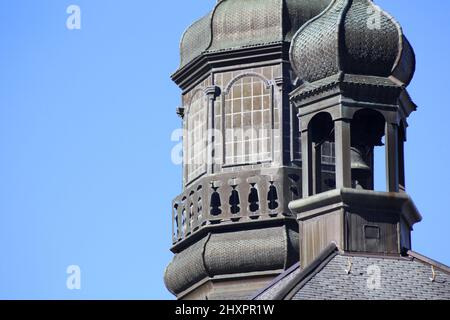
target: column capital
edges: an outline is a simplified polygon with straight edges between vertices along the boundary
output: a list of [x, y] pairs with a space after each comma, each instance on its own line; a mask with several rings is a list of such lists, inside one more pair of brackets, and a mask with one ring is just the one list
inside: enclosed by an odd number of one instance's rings
[[206, 88], [205, 88], [204, 92], [210, 99], [214, 99], [220, 95], [221, 93], [221, 91], [219, 87], [217, 86], [210, 86]]

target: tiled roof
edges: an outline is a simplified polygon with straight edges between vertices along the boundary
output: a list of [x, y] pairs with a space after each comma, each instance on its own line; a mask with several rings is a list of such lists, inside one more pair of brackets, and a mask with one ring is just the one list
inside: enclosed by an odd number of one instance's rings
[[258, 294], [255, 299], [259, 300], [274, 299], [305, 300], [450, 300], [450, 268], [413, 252], [403, 257], [376, 256], [344, 253], [339, 252], [331, 247], [308, 267], [301, 271], [299, 265], [285, 272], [276, 282], [272, 283]]

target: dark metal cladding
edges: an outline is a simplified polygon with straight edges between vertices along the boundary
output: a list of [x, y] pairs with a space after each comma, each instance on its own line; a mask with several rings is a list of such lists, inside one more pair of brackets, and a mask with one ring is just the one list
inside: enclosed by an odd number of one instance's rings
[[[282, 226], [276, 227], [261, 228], [250, 230], [237, 230], [230, 232], [212, 233], [179, 253], [175, 257], [174, 261], [167, 267], [164, 279], [167, 287], [172, 293], [178, 295], [202, 280], [222, 275], [227, 275], [275, 270], [282, 270], [296, 261], [289, 261], [293, 255], [298, 257], [298, 233], [290, 227]], [[233, 298], [232, 294], [227, 298]]]
[[414, 53], [399, 24], [395, 19], [368, 0], [333, 0], [329, 7], [318, 16], [307, 23], [297, 32], [291, 46], [291, 62], [298, 76], [306, 82], [314, 82], [339, 73], [384, 77], [388, 77], [392, 75], [407, 86], [412, 78], [415, 68], [415, 60]]
[[238, 49], [284, 42], [289, 42], [299, 27], [307, 21], [321, 12], [331, 1], [329, 0], [223, 0], [218, 2], [213, 10], [190, 26], [183, 35], [180, 46], [181, 56], [180, 69], [204, 53]]

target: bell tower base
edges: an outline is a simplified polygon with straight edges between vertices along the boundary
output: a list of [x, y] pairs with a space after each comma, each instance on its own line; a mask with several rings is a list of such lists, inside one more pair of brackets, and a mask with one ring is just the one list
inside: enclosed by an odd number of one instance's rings
[[290, 206], [291, 210], [296, 213], [299, 222], [300, 244], [300, 261], [302, 267], [307, 267], [332, 241], [344, 252], [379, 254], [384, 255], [399, 255], [411, 249], [411, 232], [414, 224], [422, 220], [421, 216], [410, 197], [405, 193], [392, 193], [344, 188], [330, 191], [292, 202]]

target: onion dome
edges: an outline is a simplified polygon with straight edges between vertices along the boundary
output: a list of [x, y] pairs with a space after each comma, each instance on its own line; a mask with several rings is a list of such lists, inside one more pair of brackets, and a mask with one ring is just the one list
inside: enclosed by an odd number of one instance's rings
[[387, 13], [383, 11], [370, 0], [333, 0], [323, 12], [302, 26], [295, 35], [291, 43], [290, 56], [291, 63], [295, 72], [300, 79], [309, 83], [324, 79], [339, 74], [344, 74], [383, 77], [394, 77], [404, 85], [408, 85], [412, 79], [415, 69], [415, 57], [412, 47], [404, 35], [401, 27], [397, 21]]
[[291, 41], [292, 37], [303, 24], [324, 10], [329, 4], [331, 0], [219, 0], [212, 11], [189, 27], [183, 35], [180, 46], [181, 56], [181, 68], [205, 53], [247, 48]]

